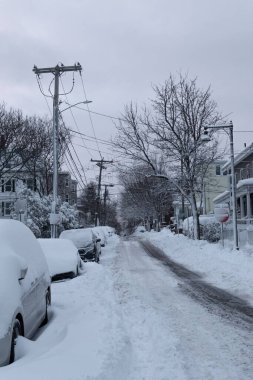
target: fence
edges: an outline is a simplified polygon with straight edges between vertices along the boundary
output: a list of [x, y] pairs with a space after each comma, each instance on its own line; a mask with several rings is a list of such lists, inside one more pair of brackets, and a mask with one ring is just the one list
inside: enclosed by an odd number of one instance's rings
[[[241, 247], [245, 246], [247, 244], [252, 245], [252, 249], [253, 247], [253, 219], [238, 219], [237, 222], [239, 245]], [[227, 240], [233, 241], [233, 226], [232, 221], [229, 222], [224, 224], [224, 239]]]

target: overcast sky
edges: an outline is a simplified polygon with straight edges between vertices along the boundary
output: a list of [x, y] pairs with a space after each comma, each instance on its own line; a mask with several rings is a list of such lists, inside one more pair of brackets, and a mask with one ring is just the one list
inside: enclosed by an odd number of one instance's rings
[[[26, 114], [49, 114], [47, 103], [40, 92], [32, 69], [34, 64], [40, 67], [55, 66], [59, 61], [69, 66], [79, 61], [83, 68], [83, 78], [88, 99], [93, 100], [90, 110], [114, 116], [120, 116], [126, 104], [132, 100], [142, 104], [152, 97], [151, 85], [161, 83], [168, 78], [169, 74], [186, 73], [191, 77], [198, 77], [199, 86], [205, 88], [210, 84], [213, 92], [213, 96], [223, 114], [229, 114], [236, 131], [252, 130], [253, 108], [253, 0], [247, 0], [105, 0], [44, 0], [39, 2], [34, 0], [0, 0], [0, 43], [1, 53], [0, 68], [0, 102], [4, 101], [9, 106], [21, 109]], [[63, 114], [66, 122], [71, 128], [95, 136], [87, 113], [74, 109], [74, 119], [68, 110]], [[89, 160], [99, 158], [98, 147], [105, 159], [114, 158], [106, 145], [96, 145], [86, 141], [89, 151], [76, 145], [85, 167], [90, 168]], [[115, 130], [112, 120], [99, 116], [91, 116], [96, 136], [105, 139], [110, 139]], [[76, 75], [75, 88], [67, 99], [72, 103], [85, 100], [79, 75]], [[239, 152], [245, 142], [249, 145], [253, 140], [253, 133], [235, 132], [235, 149]], [[63, 77], [64, 89], [70, 88], [72, 77], [69, 73]], [[44, 90], [48, 90], [50, 75], [43, 75], [41, 80]], [[83, 145], [84, 141], [75, 139], [75, 144]], [[49, 108], [53, 102], [48, 98]]]

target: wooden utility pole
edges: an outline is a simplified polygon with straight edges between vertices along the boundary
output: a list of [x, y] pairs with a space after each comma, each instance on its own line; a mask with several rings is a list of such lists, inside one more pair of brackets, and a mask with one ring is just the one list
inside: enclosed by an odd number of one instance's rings
[[39, 68], [36, 66], [34, 66], [33, 71], [36, 75], [45, 74], [49, 73], [54, 75], [55, 87], [54, 85], [53, 108], [53, 199], [51, 209], [50, 221], [51, 227], [51, 238], [57, 238], [57, 225], [59, 221], [59, 216], [56, 211], [57, 200], [58, 192], [58, 140], [59, 118], [59, 78], [63, 72], [81, 71], [82, 69], [81, 64], [76, 64], [73, 66], [65, 66], [62, 64], [54, 67], [43, 68]]
[[96, 164], [99, 168], [100, 169], [99, 171], [98, 188], [96, 202], [96, 209], [95, 222], [95, 226], [98, 226], [100, 222], [101, 218], [101, 200], [100, 198], [101, 188], [102, 170], [107, 168], [102, 164], [110, 163], [109, 164], [113, 163], [113, 161], [107, 161], [102, 158], [101, 160], [95, 160], [91, 159], [91, 162], [96, 162]]
[[109, 187], [114, 187], [114, 185], [112, 184], [101, 184], [102, 187], [103, 185], [105, 189], [104, 192], [104, 203], [103, 208], [104, 206], [104, 212], [102, 225], [106, 225], [107, 215], [106, 203], [107, 197], [109, 193], [107, 189]]

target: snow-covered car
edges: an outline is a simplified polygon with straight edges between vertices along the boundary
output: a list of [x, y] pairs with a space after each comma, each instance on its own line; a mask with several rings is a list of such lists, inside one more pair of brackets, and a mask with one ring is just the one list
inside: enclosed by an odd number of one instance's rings
[[144, 226], [137, 226], [135, 229], [134, 235], [135, 234], [144, 233], [146, 230]]
[[92, 229], [97, 236], [101, 239], [100, 243], [102, 248], [103, 247], [107, 244], [107, 239], [105, 231], [103, 228], [104, 227], [96, 226], [98, 227], [93, 227]]
[[1, 307], [0, 318], [0, 366], [8, 364], [14, 361], [15, 357], [15, 348], [17, 339], [19, 335], [23, 335], [24, 337], [31, 338], [40, 326], [47, 323], [48, 317], [48, 306], [51, 302], [51, 292], [50, 287], [51, 281], [48, 268], [45, 257], [37, 240], [29, 228], [19, 221], [2, 219], [0, 222], [0, 303]]
[[63, 231], [60, 235], [60, 239], [69, 239], [74, 243], [78, 250], [80, 256], [83, 261], [92, 261], [99, 262], [99, 256], [101, 252], [100, 238], [93, 232], [92, 228], [82, 228], [78, 229], [74, 229], [68, 230]]
[[[191, 216], [187, 218], [183, 221], [183, 223], [182, 230], [184, 235], [189, 236], [187, 237], [192, 237], [194, 232], [193, 231], [194, 227], [193, 226], [193, 217]], [[201, 215], [200, 214], [199, 219], [201, 234], [204, 226], [209, 225], [215, 224], [217, 223], [213, 214], [209, 214], [211, 215]]]
[[115, 229], [113, 227], [107, 226], [100, 226], [100, 227], [104, 232], [106, 236], [106, 237], [110, 237], [115, 233]]
[[79, 272], [82, 267], [82, 261], [78, 252], [78, 250], [74, 244], [71, 240], [55, 239], [37, 239], [45, 255], [48, 265], [50, 274], [52, 281], [60, 280], [66, 278], [73, 278], [77, 276]]

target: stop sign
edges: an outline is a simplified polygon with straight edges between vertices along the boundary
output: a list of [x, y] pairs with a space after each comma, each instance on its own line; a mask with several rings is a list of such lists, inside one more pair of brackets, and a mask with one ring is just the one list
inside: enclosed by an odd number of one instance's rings
[[224, 223], [224, 222], [228, 221], [229, 217], [229, 208], [228, 204], [217, 204], [214, 209], [214, 213], [216, 221], [220, 223]]

